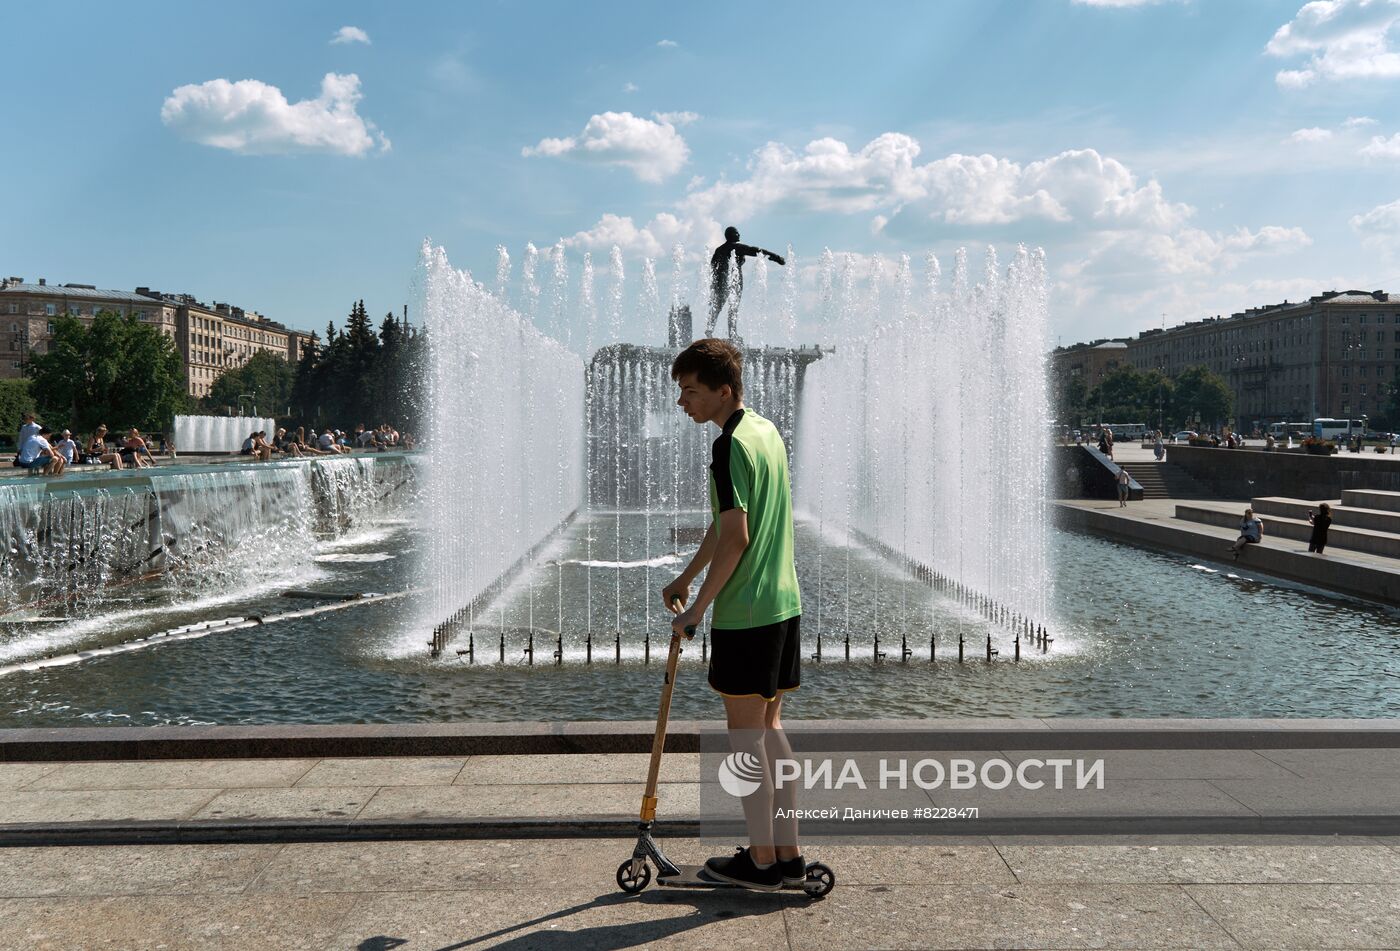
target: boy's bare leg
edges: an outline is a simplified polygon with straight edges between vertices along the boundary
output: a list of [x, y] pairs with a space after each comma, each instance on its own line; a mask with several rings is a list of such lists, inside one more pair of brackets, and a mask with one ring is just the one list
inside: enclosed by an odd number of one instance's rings
[[[796, 807], [796, 782], [788, 782], [780, 788], [774, 783], [772, 822], [776, 858], [780, 860], [793, 859], [801, 854], [798, 839], [798, 822], [793, 811]], [[781, 723], [781, 710], [783, 695], [779, 694], [773, 702], [767, 704], [764, 738], [770, 777], [775, 776], [777, 760], [794, 759], [793, 750], [787, 739]], [[779, 810], [785, 811], [785, 818], [776, 818]]]
[[748, 753], [761, 765], [762, 779], [758, 789], [742, 799], [747, 828], [749, 833], [751, 857], [756, 864], [769, 865], [775, 862], [773, 828], [774, 792], [772, 781], [772, 769], [768, 761], [765, 739], [767, 707], [771, 704], [760, 697], [726, 697], [724, 699], [727, 717], [728, 733], [731, 750], [736, 753]]

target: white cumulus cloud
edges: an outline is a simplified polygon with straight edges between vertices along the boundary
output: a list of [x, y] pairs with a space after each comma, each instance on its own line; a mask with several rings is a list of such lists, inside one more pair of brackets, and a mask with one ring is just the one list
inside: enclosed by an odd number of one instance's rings
[[856, 150], [834, 137], [815, 140], [799, 151], [772, 141], [753, 152], [745, 177], [692, 188], [665, 213], [643, 223], [619, 214], [604, 215], [593, 228], [575, 233], [565, 243], [580, 248], [604, 248], [617, 243], [626, 253], [657, 256], [678, 242], [693, 248], [715, 242], [726, 224], [741, 224], [769, 210], [866, 217], [871, 232], [897, 240], [942, 240], [963, 235], [973, 238], [1008, 226], [1054, 228], [1066, 244], [1084, 247], [1083, 269], [1103, 275], [1192, 275], [1203, 278], [1236, 268], [1243, 260], [1298, 251], [1312, 242], [1303, 229], [1269, 225], [1222, 234], [1192, 226], [1193, 207], [1168, 199], [1157, 180], [1140, 181], [1124, 164], [1093, 149], [1071, 150], [1024, 164], [1002, 156], [952, 154], [922, 162], [920, 142], [903, 133], [885, 133]]
[[1358, 116], [1356, 117], [1349, 117], [1343, 122], [1343, 126], [1349, 129], [1372, 126], [1378, 124], [1378, 120], [1367, 116]]
[[1290, 22], [1279, 28], [1266, 46], [1267, 53], [1280, 58], [1307, 56], [1307, 62], [1299, 68], [1281, 70], [1276, 75], [1276, 83], [1283, 88], [1302, 88], [1320, 81], [1400, 77], [1400, 53], [1393, 48], [1395, 27], [1400, 21], [1400, 0], [1313, 0], [1304, 5]]
[[1378, 136], [1372, 138], [1369, 144], [1362, 148], [1360, 153], [1364, 158], [1391, 161], [1400, 160], [1400, 132], [1389, 138]]
[[1332, 131], [1324, 128], [1312, 127], [1295, 130], [1290, 136], [1289, 140], [1296, 143], [1305, 143], [1326, 141], [1333, 137]]
[[687, 111], [679, 111], [675, 112], [661, 112], [653, 113], [653, 116], [660, 122], [676, 126], [680, 126], [690, 124], [697, 121], [701, 118], [698, 113]]
[[670, 39], [661, 39], [656, 45], [662, 48], [675, 48], [679, 46], [678, 42]]
[[356, 26], [342, 26], [332, 37], [330, 41], [331, 45], [358, 43], [369, 45], [371, 41], [366, 31]]
[[565, 157], [588, 162], [626, 167], [642, 181], [659, 182], [681, 170], [689, 158], [689, 148], [672, 123], [659, 118], [655, 121], [626, 112], [606, 112], [591, 116], [580, 135], [561, 138], [544, 138], [537, 145], [521, 149], [524, 156]]
[[1377, 206], [1364, 213], [1353, 216], [1349, 221], [1350, 226], [1361, 238], [1364, 246], [1380, 251], [1388, 257], [1393, 256], [1400, 252], [1400, 199], [1389, 203]]
[[319, 151], [359, 157], [378, 147], [382, 152], [390, 149], [390, 140], [356, 112], [362, 97], [358, 75], [329, 73], [322, 80], [319, 97], [290, 103], [278, 87], [256, 80], [231, 81], [220, 79], [177, 87], [161, 106], [161, 121], [184, 139], [245, 154], [278, 154]]

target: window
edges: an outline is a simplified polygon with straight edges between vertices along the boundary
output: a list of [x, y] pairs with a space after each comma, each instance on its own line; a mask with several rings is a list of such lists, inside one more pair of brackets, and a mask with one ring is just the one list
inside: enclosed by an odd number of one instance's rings
[[[8, 305], [8, 314], [18, 314], [18, 303], [14, 302], [10, 302]], [[1400, 333], [1396, 336], [1400, 337]]]
[[[15, 322], [10, 323], [10, 333], [19, 333], [19, 325]], [[1400, 358], [1400, 349], [1397, 349], [1397, 358]]]
[[78, 316], [80, 309], [78, 304], [74, 303], [70, 303], [67, 309], [70, 316]]
[[45, 312], [46, 316], [56, 316], [56, 304], [50, 303], [45, 305]]
[[1359, 368], [1359, 376], [1364, 377], [1368, 377], [1368, 367], [1364, 365]]
[[1341, 386], [1341, 393], [1345, 395], [1349, 393], [1349, 384], [1343, 383]]
[[1363, 324], [1367, 323], [1367, 314], [1362, 313], [1358, 315], [1358, 323]]
[[55, 332], [56, 325], [53, 321], [49, 321], [47, 325], [47, 333], [52, 336]]
[[1351, 374], [1351, 366], [1344, 366], [1342, 369], [1342, 378], [1349, 378]]
[[1360, 395], [1363, 396], [1367, 395], [1367, 384], [1360, 384]]
[[1341, 317], [1341, 324], [1345, 325], [1349, 324], [1349, 315], [1343, 314]]

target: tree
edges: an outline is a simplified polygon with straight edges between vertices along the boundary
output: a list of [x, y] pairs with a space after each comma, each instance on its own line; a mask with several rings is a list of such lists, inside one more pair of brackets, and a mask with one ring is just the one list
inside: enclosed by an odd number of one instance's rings
[[282, 414], [291, 402], [295, 370], [283, 357], [269, 351], [256, 351], [243, 365], [225, 370], [213, 383], [210, 392], [201, 403], [206, 411], [216, 411], [239, 406], [241, 396], [252, 395], [255, 408], [264, 416]]
[[1144, 422], [1146, 402], [1144, 376], [1132, 367], [1121, 367], [1106, 376], [1088, 397], [1088, 403], [1096, 409], [1099, 417], [1095, 422]]
[[1070, 375], [1058, 379], [1053, 396], [1055, 420], [1061, 424], [1077, 428], [1088, 414], [1088, 392], [1086, 383], [1081, 375]]
[[25, 367], [37, 408], [55, 424], [62, 424], [78, 430], [87, 430], [102, 422], [115, 430], [131, 426], [161, 430], [169, 426], [173, 416], [188, 409], [184, 362], [172, 340], [155, 327], [139, 322], [134, 314], [121, 316], [105, 311], [96, 315], [87, 327], [70, 315], [59, 316], [47, 353], [31, 356]]
[[0, 432], [0, 439], [7, 439], [7, 445], [14, 442], [22, 415], [26, 412], [35, 412], [37, 408], [31, 392], [29, 380], [19, 379], [17, 380], [0, 380], [0, 423], [4, 428]]
[[1216, 428], [1231, 416], [1233, 404], [1233, 396], [1224, 379], [1204, 366], [1197, 365], [1186, 369], [1175, 378], [1174, 418], [1179, 422], [1186, 423], [1198, 418], [1202, 425], [1210, 429]]

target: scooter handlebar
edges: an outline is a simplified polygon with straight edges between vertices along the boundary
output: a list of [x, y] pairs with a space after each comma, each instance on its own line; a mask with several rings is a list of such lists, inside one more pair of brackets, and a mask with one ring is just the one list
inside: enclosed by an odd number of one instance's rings
[[[684, 630], [687, 637], [693, 637], [697, 629], [695, 625], [687, 625]], [[681, 605], [681, 598], [678, 596], [673, 596], [671, 600], [671, 604], [679, 608]]]

